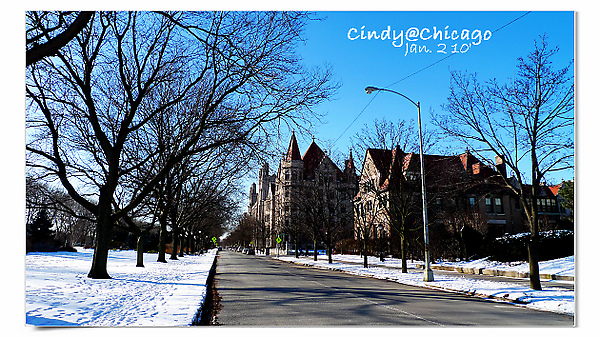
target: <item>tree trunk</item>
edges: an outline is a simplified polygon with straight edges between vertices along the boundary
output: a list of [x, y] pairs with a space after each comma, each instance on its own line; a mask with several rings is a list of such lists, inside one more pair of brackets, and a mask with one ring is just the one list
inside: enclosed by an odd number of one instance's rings
[[530, 285], [531, 289], [536, 290], [542, 290], [539, 273], [539, 258], [538, 253], [539, 233], [538, 226], [537, 209], [537, 205], [533, 204], [534, 202], [537, 203], [535, 196], [532, 200], [532, 210], [533, 208], [531, 223], [531, 229], [530, 238], [528, 246], [528, 250], [530, 281]]
[[167, 220], [162, 217], [160, 219], [159, 217], [160, 227], [159, 241], [158, 250], [158, 257], [157, 262], [160, 262], [167, 263], [166, 258], [166, 243], [168, 234], [167, 231], [167, 226], [166, 221]]
[[539, 274], [538, 255], [539, 231], [539, 224], [537, 200], [539, 185], [539, 180], [537, 176], [537, 167], [538, 161], [536, 153], [536, 144], [535, 141], [532, 145], [532, 186], [531, 190], [532, 194], [531, 199], [531, 219], [530, 223], [531, 227], [530, 239], [528, 247], [530, 278], [530, 287], [534, 290], [542, 290]]
[[542, 290], [540, 279], [539, 271], [538, 258], [538, 238], [531, 236], [528, 246], [529, 262], [530, 281], [530, 285], [531, 289], [536, 290]]
[[363, 238], [363, 257], [364, 259], [363, 264], [364, 268], [368, 268], [368, 264], [367, 247], [367, 239], [365, 238]]
[[295, 243], [295, 258], [298, 259], [299, 257], [299, 251], [298, 247], [299, 249], [298, 238], [298, 233], [296, 233], [294, 241]]
[[401, 252], [402, 268], [401, 272], [403, 273], [407, 273], [407, 241], [405, 235], [403, 235], [405, 234], [401, 235]]
[[328, 263], [331, 264], [332, 264], [332, 249], [331, 238], [329, 235], [327, 238], [327, 245]]
[[170, 260], [178, 260], [177, 256], [178, 250], [178, 234], [177, 234], [175, 229], [173, 229], [172, 236], [172, 246], [171, 251]]
[[317, 241], [315, 238], [313, 241], [314, 245], [313, 250], [313, 255], [314, 261], [317, 261], [318, 259], [317, 242]]
[[144, 245], [144, 237], [143, 233], [142, 233], [138, 235], [137, 244], [137, 262], [136, 267], [144, 267], [143, 261]]
[[184, 256], [185, 242], [185, 235], [183, 234], [182, 233], [179, 237], [179, 243], [180, 241], [179, 248], [179, 257], [183, 257]]
[[88, 277], [94, 279], [109, 279], [111, 278], [107, 272], [107, 263], [109, 247], [112, 231], [112, 223], [109, 216], [101, 212], [97, 219], [96, 228], [96, 241], [92, 264]]
[[459, 233], [458, 238], [460, 246], [460, 253], [463, 260], [464, 261], [468, 260], [467, 259], [467, 255], [466, 246], [463, 234], [464, 234], [463, 230], [461, 229]]
[[188, 250], [189, 248], [189, 253], [190, 255], [194, 255], [195, 254], [197, 250], [196, 245], [196, 240], [195, 240], [193, 235], [191, 235], [189, 239], [189, 245]]

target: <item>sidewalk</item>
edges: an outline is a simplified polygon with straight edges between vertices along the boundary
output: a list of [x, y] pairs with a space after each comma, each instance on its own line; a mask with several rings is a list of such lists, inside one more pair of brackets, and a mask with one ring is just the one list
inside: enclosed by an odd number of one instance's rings
[[[529, 278], [529, 272], [523, 272], [511, 270], [490, 269], [486, 268], [477, 268], [454, 266], [449, 266], [431, 265], [431, 269], [437, 270], [452, 271], [465, 274], [483, 275], [496, 276], [500, 276], [516, 278]], [[574, 276], [570, 276], [551, 274], [546, 274], [540, 273], [540, 279], [556, 280], [565, 281], [574, 281]], [[420, 269], [424, 269], [424, 264], [419, 263], [415, 266]], [[390, 267], [393, 268], [398, 268], [396, 267]]]
[[[430, 265], [433, 270], [451, 271], [464, 274], [496, 276], [527, 279], [529, 278], [529, 271], [528, 264], [501, 263], [480, 259], [480, 260], [464, 262], [450, 262], [434, 263]], [[574, 281], [574, 261], [567, 261], [566, 267], [562, 264], [556, 265], [555, 261], [559, 261], [563, 259], [556, 259], [558, 260], [540, 262], [540, 279], [547, 280], [570, 281]], [[389, 268], [401, 268], [401, 260], [396, 258], [391, 258], [387, 257], [384, 262], [380, 262], [378, 257], [369, 256], [368, 265]], [[355, 255], [333, 255], [333, 261], [363, 265], [362, 257]], [[424, 263], [421, 261], [408, 261], [408, 267], [416, 269], [424, 269]], [[318, 255], [319, 260], [327, 259], [326, 255]], [[305, 258], [312, 258], [312, 255]]]

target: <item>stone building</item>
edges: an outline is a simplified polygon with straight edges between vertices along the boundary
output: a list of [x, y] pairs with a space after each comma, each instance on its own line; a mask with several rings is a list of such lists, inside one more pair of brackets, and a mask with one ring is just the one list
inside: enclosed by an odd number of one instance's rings
[[[295, 134], [292, 134], [287, 152], [281, 160], [276, 173], [270, 175], [268, 163], [259, 171], [259, 183], [251, 185], [249, 200], [249, 214], [264, 225], [268, 237], [264, 248], [275, 247], [277, 236], [281, 235], [286, 241], [294, 241], [292, 237], [295, 231], [310, 225], [307, 221], [311, 221], [305, 213], [305, 209], [302, 204], [306, 194], [302, 191], [329, 190], [322, 195], [329, 200], [330, 204], [335, 204], [334, 208], [329, 207], [327, 212], [334, 211], [338, 215], [347, 214], [352, 216], [352, 198], [356, 195], [358, 179], [351, 152], [342, 171], [313, 140], [303, 156], [301, 156]], [[352, 220], [347, 223], [351, 233]]]
[[[525, 216], [519, 201], [513, 193], [499, 182], [500, 175], [506, 175], [506, 168], [501, 158], [496, 158], [496, 168], [490, 168], [467, 151], [463, 154], [450, 156], [432, 155], [424, 155], [428, 212], [428, 222], [432, 224], [453, 221], [467, 221], [493, 236], [523, 232], [527, 230]], [[410, 202], [412, 222], [422, 222], [421, 197], [420, 156], [414, 153], [404, 153], [398, 146], [394, 150], [378, 149], [368, 149], [365, 154], [362, 171], [359, 180], [359, 192], [354, 200], [355, 209], [358, 213], [355, 217], [355, 226], [361, 221], [369, 221], [384, 231], [380, 235], [390, 235], [389, 203]], [[544, 193], [542, 203], [556, 206], [556, 200]], [[549, 207], [543, 211], [554, 212], [555, 208]], [[402, 197], [393, 194], [403, 193]]]

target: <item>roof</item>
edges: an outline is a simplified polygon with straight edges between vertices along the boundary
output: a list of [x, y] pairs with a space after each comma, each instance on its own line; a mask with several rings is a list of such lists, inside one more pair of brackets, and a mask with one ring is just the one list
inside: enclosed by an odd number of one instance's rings
[[380, 172], [386, 171], [389, 166], [391, 162], [392, 156], [392, 151], [385, 149], [374, 149], [370, 148], [366, 151], [370, 155], [377, 170]]
[[[539, 185], [538, 190], [537, 197], [548, 197], [555, 196], [558, 195], [554, 193], [554, 186]], [[531, 196], [532, 194], [532, 185], [528, 184], [524, 185], [523, 186], [523, 193], [527, 196]], [[556, 193], [558, 193], [558, 190], [556, 190]]]
[[557, 185], [551, 186], [548, 187], [551, 192], [556, 196], [557, 196], [560, 189], [562, 187], [562, 183]]
[[285, 155], [285, 160], [301, 160], [300, 152], [298, 146], [297, 141], [295, 135], [295, 133], [292, 133], [292, 135], [286, 156]]
[[376, 169], [380, 176], [379, 184], [382, 185], [385, 181], [389, 173], [389, 170], [392, 159], [392, 151], [385, 149], [378, 149], [368, 148], [366, 151], [365, 162], [369, 156]]
[[[497, 174], [493, 169], [480, 162], [476, 157], [467, 152], [460, 155], [447, 156], [441, 155], [424, 155], [424, 164], [427, 175], [427, 185], [442, 186], [460, 182], [465, 177], [465, 173], [480, 179], [489, 177]], [[367, 149], [367, 153], [370, 157], [380, 177], [379, 188], [384, 189], [388, 187], [392, 180], [407, 171], [420, 172], [420, 155], [415, 153], [405, 153], [397, 146], [394, 150], [378, 149]]]
[[307, 150], [302, 158], [303, 163], [304, 167], [304, 172], [307, 177], [312, 177], [316, 168], [325, 156], [325, 154], [315, 142], [313, 141]]

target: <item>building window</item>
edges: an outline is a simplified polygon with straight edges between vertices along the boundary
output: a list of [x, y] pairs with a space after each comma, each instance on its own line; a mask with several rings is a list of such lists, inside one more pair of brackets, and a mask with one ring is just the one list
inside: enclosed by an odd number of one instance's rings
[[503, 205], [502, 198], [494, 198], [495, 202], [495, 209], [497, 214], [504, 214], [504, 210]]
[[504, 214], [504, 205], [502, 202], [502, 198], [490, 197], [486, 197], [485, 200], [485, 211], [490, 214]]
[[557, 204], [555, 199], [541, 198], [537, 200], [538, 210], [540, 212], [556, 212], [558, 211]]
[[419, 178], [419, 174], [415, 172], [407, 172], [405, 173], [407, 181], [415, 181]]
[[476, 205], [476, 198], [474, 197], [470, 197], [468, 198], [469, 206], [471, 207], [475, 207]]
[[485, 198], [486, 204], [486, 212], [489, 213], [493, 213], [493, 209], [492, 198], [488, 197]]

